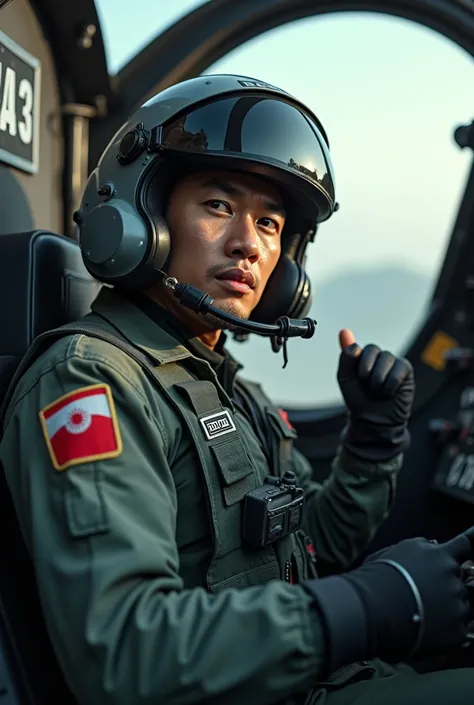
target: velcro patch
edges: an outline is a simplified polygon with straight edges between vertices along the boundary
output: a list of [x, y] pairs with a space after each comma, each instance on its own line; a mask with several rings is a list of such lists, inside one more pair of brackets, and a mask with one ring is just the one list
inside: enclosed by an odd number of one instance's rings
[[42, 409], [39, 413], [43, 433], [53, 466], [58, 472], [73, 466], [120, 456], [123, 446], [112, 395], [109, 385], [103, 384], [90, 385], [64, 395]]
[[236, 430], [234, 422], [228, 410], [224, 410], [199, 419], [207, 439], [212, 440], [217, 437], [225, 435]]

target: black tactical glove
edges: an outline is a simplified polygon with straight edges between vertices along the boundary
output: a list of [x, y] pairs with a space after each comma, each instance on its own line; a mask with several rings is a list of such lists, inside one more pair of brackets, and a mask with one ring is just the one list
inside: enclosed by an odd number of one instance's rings
[[306, 581], [302, 585], [314, 598], [325, 625], [329, 653], [328, 673], [355, 661], [377, 657], [393, 663], [409, 659], [415, 655], [422, 656], [441, 653], [463, 645], [466, 640], [471, 613], [467, 588], [462, 578], [461, 564], [474, 556], [474, 527], [467, 532], [444, 544], [438, 544], [422, 538], [409, 539], [369, 557], [362, 566], [341, 576]]
[[407, 426], [410, 418], [415, 389], [413, 369], [409, 361], [396, 356], [373, 345], [367, 345], [363, 350], [355, 343], [341, 351], [337, 376], [339, 385], [349, 413], [348, 424], [342, 433], [342, 444], [349, 452], [365, 461], [374, 462], [381, 462], [392, 459], [407, 448], [410, 438]]

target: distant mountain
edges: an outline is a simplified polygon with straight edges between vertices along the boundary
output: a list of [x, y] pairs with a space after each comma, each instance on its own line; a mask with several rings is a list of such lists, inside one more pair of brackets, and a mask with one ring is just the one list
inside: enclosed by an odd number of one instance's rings
[[341, 271], [339, 275], [320, 283], [315, 288], [314, 301], [311, 314], [318, 322], [316, 332], [312, 340], [291, 340], [288, 345], [289, 361], [287, 368], [282, 370], [282, 355], [275, 355], [271, 350], [269, 340], [253, 336], [244, 344], [230, 342], [229, 349], [245, 366], [246, 377], [261, 382], [269, 395], [275, 400], [283, 404], [311, 407], [340, 400], [336, 377], [337, 364], [339, 354], [338, 331], [345, 326], [353, 331], [359, 343], [363, 345], [371, 342], [397, 353], [403, 352], [422, 320], [431, 296], [434, 281], [430, 276], [403, 266], [393, 265], [383, 267]]

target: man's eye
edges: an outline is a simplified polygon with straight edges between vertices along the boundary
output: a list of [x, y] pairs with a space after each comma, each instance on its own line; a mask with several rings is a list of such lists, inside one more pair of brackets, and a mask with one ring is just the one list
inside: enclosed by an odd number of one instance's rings
[[263, 227], [272, 229], [277, 230], [279, 229], [279, 223], [275, 220], [271, 218], [267, 217], [265, 217], [259, 219], [260, 224], [264, 226]]
[[216, 210], [220, 210], [222, 213], [224, 209], [227, 212], [231, 211], [229, 205], [225, 202], [217, 199], [213, 199], [207, 202], [207, 204], [212, 208]]

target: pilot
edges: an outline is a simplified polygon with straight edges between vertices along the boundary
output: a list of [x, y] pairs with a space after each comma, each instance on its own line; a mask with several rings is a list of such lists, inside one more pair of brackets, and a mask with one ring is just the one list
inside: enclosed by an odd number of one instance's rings
[[295, 330], [308, 337], [315, 331], [306, 315], [311, 297], [303, 260], [318, 226], [335, 211], [334, 177], [326, 134], [317, 117], [301, 102], [280, 89], [243, 76], [203, 76], [168, 88], [145, 104], [112, 139], [89, 180], [76, 219], [87, 270], [105, 284], [87, 317], [36, 345], [25, 361], [5, 416], [1, 455], [24, 536], [34, 563], [40, 599], [54, 650], [74, 696], [82, 705], [159, 705], [313, 703], [332, 705], [472, 703], [474, 669], [420, 675], [401, 663], [463, 646], [470, 617], [467, 592], [459, 567], [472, 556], [467, 533], [442, 546], [422, 538], [409, 539], [369, 557], [359, 568], [353, 566], [391, 510], [405, 448], [414, 390], [413, 371], [408, 361], [370, 344], [362, 350], [349, 329], [341, 330], [337, 378], [349, 415], [329, 477], [322, 486], [312, 480], [309, 462], [294, 448], [295, 431], [258, 385], [243, 379], [240, 366], [226, 350], [226, 334], [271, 331], [272, 348], [280, 353]]

